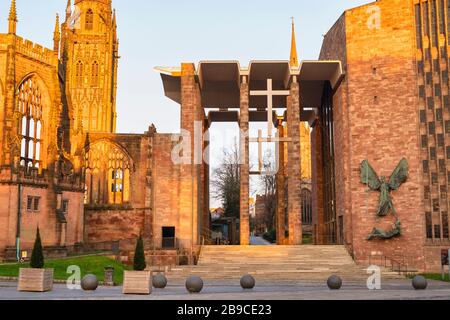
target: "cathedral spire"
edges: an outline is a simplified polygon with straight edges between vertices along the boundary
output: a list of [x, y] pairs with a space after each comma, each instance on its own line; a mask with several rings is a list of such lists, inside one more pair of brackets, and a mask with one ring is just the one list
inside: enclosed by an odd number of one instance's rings
[[113, 33], [113, 40], [116, 41], [117, 41], [117, 24], [116, 11], [114, 8], [113, 13], [112, 23]]
[[56, 18], [56, 20], [54, 32], [54, 38], [53, 36], [54, 44], [54, 51], [59, 52], [59, 48], [61, 39], [60, 25], [59, 16], [57, 13]]
[[68, 0], [66, 10], [66, 22], [68, 21], [72, 13], [71, 6], [71, 0]]
[[292, 16], [292, 37], [291, 42], [290, 61], [290, 66], [296, 68], [299, 66], [299, 65], [296, 42], [295, 31], [294, 19]]
[[18, 21], [17, 16], [16, 1], [14, 0], [12, 0], [9, 14], [8, 23], [9, 21], [8, 33], [12, 34], [16, 34], [17, 28], [17, 23]]

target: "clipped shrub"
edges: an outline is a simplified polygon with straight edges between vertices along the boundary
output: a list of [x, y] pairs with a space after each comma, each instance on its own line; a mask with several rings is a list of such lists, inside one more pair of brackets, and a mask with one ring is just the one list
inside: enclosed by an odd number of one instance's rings
[[144, 271], [146, 268], [146, 262], [145, 258], [144, 245], [143, 241], [142, 236], [140, 236], [137, 241], [136, 246], [134, 258], [134, 270], [137, 271]]
[[42, 245], [39, 228], [38, 227], [34, 245], [32, 253], [31, 258], [30, 264], [31, 268], [41, 269], [44, 268], [45, 263], [44, 258]]

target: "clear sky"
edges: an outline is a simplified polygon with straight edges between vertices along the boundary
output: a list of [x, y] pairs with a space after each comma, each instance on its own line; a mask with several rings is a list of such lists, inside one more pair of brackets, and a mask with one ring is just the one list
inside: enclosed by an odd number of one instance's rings
[[[288, 60], [290, 51], [291, 17], [295, 18], [299, 60], [314, 60], [318, 58], [323, 36], [346, 9], [373, 2], [369, 0], [141, 0], [113, 0], [113, 6], [117, 9], [118, 30], [120, 45], [117, 110], [118, 114], [117, 131], [123, 133], [144, 133], [153, 122], [161, 133], [180, 132], [179, 106], [164, 96], [162, 83], [159, 75], [152, 70], [156, 66], [179, 66], [181, 62], [197, 62], [201, 60], [239, 60], [243, 66], [247, 66], [250, 60]], [[52, 41], [56, 13], [65, 18], [66, 0], [16, 0], [19, 20], [18, 35], [50, 48], [54, 47]], [[215, 166], [220, 160], [223, 147], [233, 142], [237, 133], [237, 125], [215, 124], [211, 130], [211, 167]], [[0, 32], [7, 32], [7, 22], [10, 0], [0, 0]], [[257, 163], [255, 156], [256, 145], [251, 147], [251, 158], [253, 163]], [[258, 190], [256, 178], [252, 178], [252, 194]], [[252, 125], [250, 135], [255, 137], [258, 126]]]

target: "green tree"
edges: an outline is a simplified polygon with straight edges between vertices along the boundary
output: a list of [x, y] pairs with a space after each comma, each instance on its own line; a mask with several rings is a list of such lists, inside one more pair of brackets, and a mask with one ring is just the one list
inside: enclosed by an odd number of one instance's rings
[[31, 261], [30, 264], [31, 268], [36, 268], [40, 269], [44, 268], [44, 263], [45, 265], [44, 258], [42, 244], [40, 234], [39, 228], [38, 227], [34, 245], [31, 257]]
[[146, 269], [146, 265], [144, 247], [142, 236], [140, 236], [136, 244], [134, 259], [134, 270], [137, 271], [142, 271]]

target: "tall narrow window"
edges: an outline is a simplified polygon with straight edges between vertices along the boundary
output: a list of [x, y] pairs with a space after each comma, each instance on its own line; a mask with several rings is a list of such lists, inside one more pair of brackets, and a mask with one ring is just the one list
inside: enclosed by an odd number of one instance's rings
[[432, 216], [431, 212], [427, 212], [426, 215], [426, 231], [427, 239], [433, 239], [433, 231], [432, 220]]
[[83, 63], [80, 61], [79, 60], [76, 66], [76, 79], [77, 87], [81, 88], [82, 86], [83, 88]]
[[85, 19], [86, 30], [93, 30], [94, 19], [94, 15], [92, 9], [88, 9], [88, 12], [87, 10]]
[[[450, 14], [450, 1], [447, 1], [447, 18], [448, 16], [447, 21], [447, 29], [450, 30], [450, 18], [449, 20]], [[450, 40], [450, 32], [448, 35], [448, 39]]]
[[94, 87], [98, 87], [99, 77], [99, 66], [97, 61], [96, 61], [92, 64], [91, 77], [91, 86]]
[[444, 0], [439, 0], [439, 24], [440, 34], [445, 34], [445, 9]]
[[425, 36], [429, 36], [429, 23], [428, 8], [428, 4], [426, 3], [424, 3], [423, 8], [423, 22], [424, 26], [423, 31], [424, 29], [424, 34]]
[[445, 239], [449, 239], [449, 223], [448, 214], [447, 212], [443, 212], [442, 214], [443, 226], [443, 238]]
[[416, 4], [415, 7], [416, 26], [416, 37], [417, 47], [418, 49], [422, 49], [422, 30], [421, 15], [420, 4]]
[[431, 17], [432, 37], [432, 45], [435, 47], [437, 47], [438, 42], [437, 27], [437, 22], [438, 22], [436, 6], [436, 0], [432, 0], [431, 4], [430, 2], [431, 8]]
[[20, 116], [21, 120], [19, 124], [19, 133], [21, 136], [21, 165], [27, 167], [32, 167], [39, 168], [41, 159], [40, 158], [40, 147], [42, 143], [41, 138], [42, 106], [42, 95], [39, 87], [32, 77], [21, 84], [18, 90], [18, 103]]

